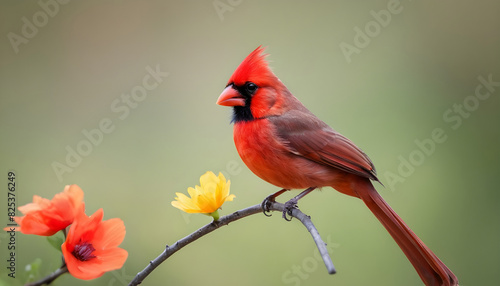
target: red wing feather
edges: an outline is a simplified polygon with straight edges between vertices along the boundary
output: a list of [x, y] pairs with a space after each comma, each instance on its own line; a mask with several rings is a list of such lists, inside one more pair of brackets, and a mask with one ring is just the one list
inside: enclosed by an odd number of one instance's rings
[[276, 128], [278, 135], [291, 152], [321, 164], [337, 168], [347, 172], [378, 181], [373, 164], [366, 154], [355, 145], [348, 139], [334, 130], [307, 110], [291, 110], [278, 117], [273, 117], [267, 118], [273, 123]]

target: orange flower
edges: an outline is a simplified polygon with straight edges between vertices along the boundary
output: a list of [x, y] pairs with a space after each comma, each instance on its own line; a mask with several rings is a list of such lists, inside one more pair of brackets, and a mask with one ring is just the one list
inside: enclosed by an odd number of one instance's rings
[[18, 208], [25, 216], [13, 218], [20, 226], [15, 229], [20, 231], [25, 234], [32, 234], [44, 236], [50, 236], [59, 231], [64, 229], [72, 223], [77, 213], [84, 208], [83, 198], [84, 194], [80, 187], [76, 185], [67, 185], [62, 193], [59, 193], [54, 196], [52, 200], [49, 200], [36, 195], [33, 198], [33, 202], [20, 207]]
[[68, 269], [71, 275], [79, 279], [88, 280], [97, 278], [103, 275], [105, 272], [118, 269], [122, 267], [126, 260], [128, 255], [127, 251], [118, 247], [125, 237], [125, 227], [123, 221], [117, 218], [102, 221], [104, 210], [100, 209], [88, 218], [82, 209], [77, 215], [69, 230], [66, 240], [61, 246], [62, 252]]

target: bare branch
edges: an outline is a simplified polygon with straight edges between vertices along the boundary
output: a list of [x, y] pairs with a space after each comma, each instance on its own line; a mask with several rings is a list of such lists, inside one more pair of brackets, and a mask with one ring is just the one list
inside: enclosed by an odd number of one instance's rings
[[[204, 226], [187, 236], [179, 240], [174, 244], [170, 246], [167, 245], [165, 249], [158, 257], [153, 260], [141, 271], [134, 278], [129, 284], [129, 286], [138, 285], [157, 267], [163, 262], [176, 252], [185, 246], [221, 227], [235, 221], [248, 216], [262, 212], [261, 205], [259, 204], [235, 212], [226, 216], [221, 217], [217, 222], [213, 222]], [[310, 217], [303, 213], [298, 209], [293, 209], [291, 215], [301, 221], [303, 224], [311, 234], [318, 248], [320, 254], [324, 262], [329, 274], [335, 274], [336, 271], [327, 250], [326, 245], [321, 238]], [[283, 212], [284, 208], [283, 204], [276, 202], [269, 202], [269, 210]]]
[[51, 284], [54, 280], [63, 274], [69, 271], [65, 265], [63, 266], [47, 276], [40, 280], [35, 282], [25, 284], [25, 286], [34, 286], [47, 285]]

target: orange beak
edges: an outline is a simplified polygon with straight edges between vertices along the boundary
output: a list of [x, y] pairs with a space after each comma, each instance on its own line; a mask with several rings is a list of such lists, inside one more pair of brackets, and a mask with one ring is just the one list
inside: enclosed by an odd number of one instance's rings
[[245, 98], [241, 95], [239, 91], [235, 89], [232, 85], [228, 85], [223, 91], [219, 97], [216, 103], [219, 105], [224, 106], [245, 106]]

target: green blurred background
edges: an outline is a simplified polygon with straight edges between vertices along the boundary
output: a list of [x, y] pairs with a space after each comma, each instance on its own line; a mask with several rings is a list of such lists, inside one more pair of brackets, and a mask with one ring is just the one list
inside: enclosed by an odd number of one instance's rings
[[[264, 197], [278, 189], [254, 176], [241, 162], [232, 141], [231, 110], [214, 104], [231, 74], [244, 57], [259, 45], [266, 45], [273, 71], [312, 112], [356, 143], [372, 158], [386, 187], [376, 186], [385, 198], [420, 237], [458, 276], [462, 285], [499, 285], [500, 260], [500, 195], [498, 184], [500, 151], [500, 87], [491, 86], [491, 96], [484, 100], [474, 99], [480, 76], [500, 82], [500, 3], [496, 1], [363, 1], [247, 1], [242, 0], [188, 1], [76, 1], [65, 4], [46, 0], [38, 1], [2, 1], [0, 12], [0, 47], [1, 221], [6, 224], [7, 172], [13, 169], [17, 175], [17, 205], [30, 203], [34, 194], [51, 198], [68, 184], [77, 184], [84, 190], [87, 214], [103, 207], [106, 219], [118, 217], [124, 220], [128, 232], [121, 246], [130, 252], [124, 268], [87, 283], [65, 275], [53, 285], [124, 285], [168, 245], [210, 222], [207, 216], [185, 214], [170, 205], [176, 193], [198, 184], [199, 176], [208, 170], [225, 173], [237, 198], [223, 207], [223, 215], [261, 202]], [[361, 202], [327, 188], [303, 199], [299, 208], [311, 216], [323, 238], [330, 241], [331, 255], [339, 273], [330, 277], [315, 255], [315, 244], [299, 221], [284, 222], [278, 213], [270, 218], [258, 214], [218, 230], [175, 254], [145, 280], [145, 285], [423, 285], [418, 276], [394, 241]], [[17, 234], [17, 279], [6, 277], [7, 236], [0, 236], [0, 285], [22, 285], [25, 265], [42, 258], [39, 278], [60, 266], [60, 256], [43, 237]], [[101, 120], [108, 118], [115, 128], [73, 168], [58, 177], [53, 168], [54, 161], [66, 165], [67, 148], [75, 149], [87, 139], [82, 132], [98, 128]], [[130, 109], [121, 98], [140, 89], [149, 67], [169, 74]], [[446, 142], [436, 143], [435, 150], [421, 158], [415, 140], [426, 140], [437, 127], [444, 131]], [[402, 157], [409, 161], [412, 153], [416, 167], [397, 183], [387, 180], [390, 173], [398, 175]], [[452, 108], [466, 100], [471, 112], [456, 113]], [[347, 57], [340, 47], [358, 43], [358, 50]]]

